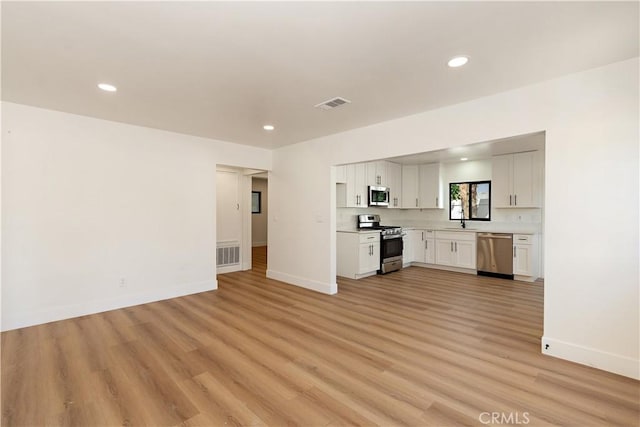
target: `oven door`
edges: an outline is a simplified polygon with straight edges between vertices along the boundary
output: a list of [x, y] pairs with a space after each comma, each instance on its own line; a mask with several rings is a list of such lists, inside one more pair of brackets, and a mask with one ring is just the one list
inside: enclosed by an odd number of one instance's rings
[[382, 236], [381, 245], [381, 262], [383, 263], [392, 261], [402, 259], [403, 247], [403, 240], [401, 235], [395, 235], [391, 236]]
[[369, 206], [389, 206], [389, 190], [387, 187], [383, 187], [369, 186], [369, 196], [368, 201]]

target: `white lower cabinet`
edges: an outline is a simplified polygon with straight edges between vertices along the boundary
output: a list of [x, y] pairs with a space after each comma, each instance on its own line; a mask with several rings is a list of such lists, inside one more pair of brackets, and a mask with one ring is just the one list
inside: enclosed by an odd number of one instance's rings
[[415, 262], [431, 264], [435, 263], [435, 245], [434, 230], [418, 229], [406, 230], [406, 234], [404, 242], [405, 246], [403, 254], [403, 262], [405, 265], [409, 263]]
[[380, 231], [373, 231], [371, 232], [337, 232], [336, 251], [337, 249], [337, 275], [343, 277], [357, 279], [375, 274], [380, 267]]
[[416, 230], [405, 230], [405, 234], [403, 237], [403, 266], [407, 266], [414, 261], [413, 247], [413, 243]]
[[514, 278], [518, 280], [533, 281], [537, 279], [538, 275], [538, 256], [537, 235], [521, 234], [513, 234], [513, 270]]
[[476, 237], [475, 232], [461, 232], [435, 231], [435, 264], [440, 265], [468, 269], [476, 269]]

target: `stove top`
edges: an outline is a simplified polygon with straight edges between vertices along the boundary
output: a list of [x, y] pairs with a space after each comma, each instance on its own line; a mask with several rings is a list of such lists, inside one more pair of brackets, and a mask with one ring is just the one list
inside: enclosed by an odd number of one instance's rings
[[380, 230], [382, 236], [390, 235], [401, 234], [403, 229], [399, 226], [388, 226], [380, 225], [380, 219], [379, 215], [358, 215], [358, 229], [363, 230]]

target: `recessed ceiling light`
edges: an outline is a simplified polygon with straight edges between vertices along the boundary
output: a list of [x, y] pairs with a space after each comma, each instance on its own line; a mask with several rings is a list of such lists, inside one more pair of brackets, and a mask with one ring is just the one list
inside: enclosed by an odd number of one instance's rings
[[117, 90], [118, 89], [114, 86], [110, 84], [105, 83], [101, 83], [97, 85], [101, 90], [111, 92], [116, 92]]
[[466, 161], [469, 159], [465, 157], [463, 157], [459, 159], [462, 161]]
[[275, 129], [273, 125], [264, 125], [263, 128], [264, 130], [271, 131]]
[[469, 58], [465, 56], [456, 56], [448, 61], [448, 66], [454, 68], [459, 67], [464, 65], [468, 62]]

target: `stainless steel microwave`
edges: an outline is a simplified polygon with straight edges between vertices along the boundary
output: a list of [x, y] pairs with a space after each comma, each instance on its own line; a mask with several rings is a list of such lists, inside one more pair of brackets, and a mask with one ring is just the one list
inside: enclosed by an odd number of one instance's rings
[[389, 199], [390, 195], [389, 188], [385, 187], [373, 186], [369, 186], [368, 203], [369, 206], [389, 206]]

